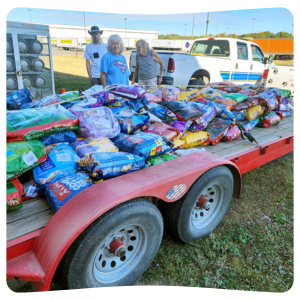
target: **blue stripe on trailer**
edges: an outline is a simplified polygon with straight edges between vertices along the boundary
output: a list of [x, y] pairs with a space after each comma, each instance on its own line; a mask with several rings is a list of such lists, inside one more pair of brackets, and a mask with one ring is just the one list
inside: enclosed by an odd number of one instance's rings
[[225, 81], [229, 81], [230, 79], [230, 72], [228, 71], [220, 71], [220, 74], [223, 80]]

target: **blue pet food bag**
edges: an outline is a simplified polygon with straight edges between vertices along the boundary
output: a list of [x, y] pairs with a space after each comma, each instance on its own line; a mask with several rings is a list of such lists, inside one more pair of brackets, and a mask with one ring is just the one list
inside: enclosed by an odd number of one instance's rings
[[141, 132], [134, 135], [129, 135], [120, 133], [113, 141], [120, 151], [127, 152], [141, 156], [147, 159], [170, 151], [175, 146], [171, 141], [156, 134], [150, 133]]
[[69, 144], [60, 144], [55, 147], [49, 152], [47, 160], [43, 163], [33, 169], [33, 174], [35, 182], [41, 185], [52, 183], [61, 178], [74, 172], [76, 165], [76, 161], [79, 160], [79, 157]]
[[54, 212], [56, 212], [67, 202], [73, 197], [78, 194], [82, 191], [89, 187], [93, 185], [93, 184], [85, 181], [85, 178], [89, 178], [85, 173], [74, 173], [71, 175], [66, 176], [55, 182], [46, 187], [45, 194], [46, 198]]
[[100, 165], [96, 166], [93, 171], [94, 172], [100, 168], [102, 172], [104, 180], [106, 179], [133, 172], [134, 171], [145, 168], [145, 160], [143, 157], [133, 154], [122, 152], [114, 152], [108, 153], [102, 152], [104, 153], [95, 153], [93, 154], [95, 161], [100, 163]]
[[72, 131], [64, 131], [62, 132], [54, 133], [48, 136], [41, 138], [40, 141], [46, 146], [53, 144], [66, 142], [71, 143], [76, 141], [76, 134]]
[[10, 110], [17, 110], [21, 108], [19, 107], [23, 104], [27, 103], [32, 102], [32, 100], [29, 89], [28, 88], [24, 88], [12, 93], [7, 95], [6, 97], [7, 109]]

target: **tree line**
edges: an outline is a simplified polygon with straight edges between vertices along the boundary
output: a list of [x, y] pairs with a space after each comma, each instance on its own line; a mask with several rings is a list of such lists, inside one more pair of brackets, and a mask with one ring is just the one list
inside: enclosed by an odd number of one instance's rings
[[[234, 33], [220, 33], [216, 35], [209, 34], [208, 37], [229, 37], [242, 39], [243, 38], [250, 37], [254, 39], [258, 39], [273, 38], [271, 39], [280, 38], [293, 38], [293, 34], [282, 31], [275, 34], [270, 32], [271, 31], [262, 31], [264, 32], [254, 33], [250, 33], [238, 35]], [[167, 35], [160, 34], [159, 36], [158, 34], [158, 39], [179, 40], [185, 40], [192, 39], [203, 38], [207, 37], [205, 35], [197, 36], [186, 36], [175, 34], [165, 34]]]

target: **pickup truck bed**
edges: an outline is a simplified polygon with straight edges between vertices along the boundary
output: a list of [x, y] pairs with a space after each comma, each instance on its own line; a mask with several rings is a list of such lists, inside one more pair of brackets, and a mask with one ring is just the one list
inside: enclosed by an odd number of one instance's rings
[[[24, 201], [22, 208], [7, 214], [7, 242], [27, 234], [43, 228], [54, 214], [45, 197], [38, 197], [33, 199]], [[239, 139], [229, 142], [220, 142], [213, 146], [204, 146], [205, 150], [219, 157], [231, 160], [232, 161], [236, 161], [238, 166], [238, 156], [251, 151], [255, 148], [259, 149], [255, 143], [251, 143], [247, 140]], [[285, 119], [277, 126], [266, 128], [261, 128], [257, 127], [252, 130], [251, 133], [262, 146], [293, 135], [294, 131], [293, 120], [294, 122], [293, 116]], [[240, 173], [244, 173], [242, 169]]]

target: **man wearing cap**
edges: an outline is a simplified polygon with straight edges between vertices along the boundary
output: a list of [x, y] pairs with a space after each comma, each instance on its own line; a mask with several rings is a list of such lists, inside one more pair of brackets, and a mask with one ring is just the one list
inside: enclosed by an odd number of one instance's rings
[[86, 60], [86, 67], [89, 78], [91, 82], [91, 86], [96, 85], [101, 85], [100, 76], [100, 65], [102, 56], [107, 53], [107, 51], [106, 44], [104, 44], [101, 38], [101, 36], [103, 32], [103, 30], [100, 31], [98, 26], [92, 26], [90, 31], [87, 32], [91, 35], [91, 38], [92, 42], [86, 46], [84, 57]]

